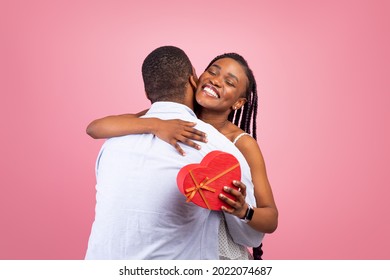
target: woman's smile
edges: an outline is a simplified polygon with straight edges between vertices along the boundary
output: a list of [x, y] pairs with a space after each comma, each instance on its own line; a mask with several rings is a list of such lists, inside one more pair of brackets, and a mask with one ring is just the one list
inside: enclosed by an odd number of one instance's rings
[[209, 84], [207, 84], [202, 87], [204, 93], [209, 96], [216, 98], [220, 98], [220, 95], [217, 89], [213, 86]]

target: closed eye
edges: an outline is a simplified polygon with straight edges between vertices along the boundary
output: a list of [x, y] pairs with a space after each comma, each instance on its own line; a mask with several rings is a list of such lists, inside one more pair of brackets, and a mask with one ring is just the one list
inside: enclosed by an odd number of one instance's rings
[[232, 87], [235, 87], [235, 84], [231, 81], [230, 80], [226, 80], [226, 84]]
[[216, 74], [216, 72], [209, 69], [209, 70], [206, 71], [211, 75], [215, 76]]

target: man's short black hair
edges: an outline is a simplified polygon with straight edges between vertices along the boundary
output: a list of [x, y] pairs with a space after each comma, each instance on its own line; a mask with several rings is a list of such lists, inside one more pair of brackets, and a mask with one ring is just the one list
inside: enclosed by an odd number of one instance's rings
[[146, 95], [149, 100], [153, 103], [157, 101], [173, 101], [180, 102], [184, 100], [185, 85], [189, 80], [190, 75], [192, 75], [192, 65], [188, 57], [182, 49], [172, 46], [164, 46], [156, 49], [149, 54], [145, 59], [142, 66], [142, 73]]

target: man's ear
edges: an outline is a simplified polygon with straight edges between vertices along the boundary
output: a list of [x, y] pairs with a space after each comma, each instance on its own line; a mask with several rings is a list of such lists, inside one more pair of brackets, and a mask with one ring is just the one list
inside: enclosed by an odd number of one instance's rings
[[247, 101], [247, 99], [243, 97], [241, 98], [240, 98], [233, 104], [232, 109], [235, 110], [240, 109]]
[[197, 87], [198, 83], [199, 80], [197, 75], [196, 72], [195, 68], [193, 66], [192, 68], [192, 79], [193, 77], [192, 85], [193, 83], [195, 84], [195, 88]]
[[194, 77], [197, 84], [198, 82], [198, 76], [197, 76], [195, 68], [192, 66], [192, 74]]
[[195, 89], [197, 88], [197, 81], [195, 77], [191, 75], [189, 78], [189, 81], [192, 87]]
[[196, 74], [195, 70], [192, 66], [192, 75], [189, 76], [189, 81], [191, 85], [194, 89], [195, 90], [196, 90], [198, 83], [198, 78]]

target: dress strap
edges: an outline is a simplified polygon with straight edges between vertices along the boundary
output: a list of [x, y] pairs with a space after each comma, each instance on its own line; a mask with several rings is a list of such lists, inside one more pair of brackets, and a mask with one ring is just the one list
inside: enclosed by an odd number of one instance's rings
[[250, 137], [250, 134], [244, 132], [244, 133], [239, 134], [233, 141], [233, 144], [237, 144], [236, 143], [241, 137], [245, 135], [249, 135]]

